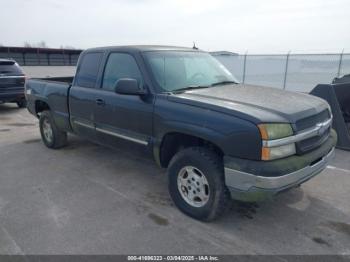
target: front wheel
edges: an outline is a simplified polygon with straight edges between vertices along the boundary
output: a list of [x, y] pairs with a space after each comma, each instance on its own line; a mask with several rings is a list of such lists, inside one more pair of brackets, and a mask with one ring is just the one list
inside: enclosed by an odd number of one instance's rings
[[41, 136], [44, 143], [48, 148], [52, 148], [55, 149], [60, 148], [66, 145], [67, 141], [67, 133], [60, 130], [58, 128], [55, 123], [50, 111], [43, 111], [40, 116], [39, 124]]
[[224, 171], [221, 158], [214, 152], [206, 148], [200, 147], [191, 147], [180, 151], [174, 156], [169, 165], [168, 172], [169, 182], [168, 186], [170, 195], [177, 207], [186, 214], [196, 219], [204, 221], [211, 221], [222, 215], [228, 205], [230, 198], [229, 193], [225, 185], [224, 178]]

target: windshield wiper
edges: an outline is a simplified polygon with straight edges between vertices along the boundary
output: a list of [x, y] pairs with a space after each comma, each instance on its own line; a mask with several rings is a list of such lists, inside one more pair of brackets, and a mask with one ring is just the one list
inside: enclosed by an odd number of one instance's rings
[[237, 84], [237, 82], [233, 81], [219, 81], [221, 82], [217, 82], [210, 85], [211, 86], [225, 85], [228, 84]]
[[190, 90], [199, 89], [208, 88], [211, 86], [205, 85], [192, 85], [190, 86], [189, 86], [182, 88], [177, 89], [172, 91], [172, 93], [179, 93], [184, 92]]
[[182, 88], [181, 88], [171, 91], [173, 93], [179, 93], [187, 91], [196, 89], [200, 89], [207, 88], [219, 85], [232, 84], [237, 84], [237, 82], [233, 81], [219, 81], [221, 82], [217, 82], [210, 85], [192, 85]]

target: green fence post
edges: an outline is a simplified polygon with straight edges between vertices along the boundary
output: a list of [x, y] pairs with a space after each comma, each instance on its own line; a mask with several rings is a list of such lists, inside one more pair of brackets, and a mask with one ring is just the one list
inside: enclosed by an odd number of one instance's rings
[[289, 62], [290, 50], [287, 54], [286, 59], [285, 70], [284, 77], [283, 88], [285, 91], [286, 87], [287, 76], [288, 70], [288, 66]]
[[340, 76], [342, 64], [344, 50], [344, 48], [341, 53], [339, 58], [339, 62], [337, 76], [338, 78]]
[[248, 52], [247, 50], [244, 56], [243, 72], [242, 82], [244, 85], [245, 81], [246, 71], [246, 66], [247, 52]]

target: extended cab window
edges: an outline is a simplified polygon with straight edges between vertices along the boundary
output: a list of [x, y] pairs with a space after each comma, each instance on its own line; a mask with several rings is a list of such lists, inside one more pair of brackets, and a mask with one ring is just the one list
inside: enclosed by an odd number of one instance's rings
[[98, 73], [99, 68], [103, 53], [86, 53], [82, 59], [79, 70], [76, 77], [76, 85], [83, 87], [93, 88], [95, 85], [97, 79]]
[[137, 80], [140, 86], [142, 84], [142, 78], [141, 73], [134, 58], [131, 55], [123, 53], [112, 53], [109, 57], [105, 69], [103, 79], [102, 88], [108, 90], [114, 90], [115, 85], [118, 80], [122, 78], [132, 78]]

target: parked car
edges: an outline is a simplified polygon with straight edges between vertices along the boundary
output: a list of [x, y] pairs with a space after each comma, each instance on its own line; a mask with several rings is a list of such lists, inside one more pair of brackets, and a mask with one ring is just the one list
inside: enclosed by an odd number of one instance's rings
[[16, 62], [12, 60], [4, 59], [0, 59], [0, 103], [15, 102], [21, 108], [26, 107], [26, 102], [24, 92], [25, 79], [25, 75], [22, 70]]
[[41, 136], [45, 145], [50, 148], [60, 148], [67, 144], [67, 133], [74, 133], [104, 145], [113, 146], [118, 139], [126, 140], [146, 147], [160, 166], [168, 169], [168, 188], [173, 201], [180, 210], [194, 218], [209, 221], [219, 217], [228, 205], [230, 198], [250, 202], [266, 200], [280, 192], [298, 186], [322, 171], [334, 153], [336, 134], [331, 128], [332, 116], [329, 106], [324, 100], [306, 94], [239, 84], [232, 74], [211, 55], [203, 51], [177, 47], [157, 46], [125, 46], [87, 49], [81, 54], [75, 77], [65, 78], [29, 80], [25, 86], [29, 112], [39, 118]]

